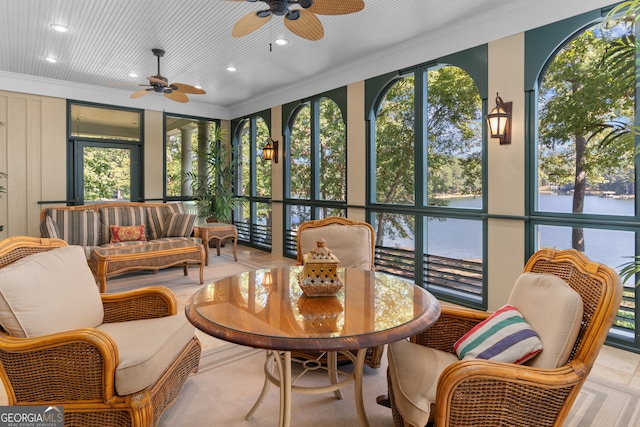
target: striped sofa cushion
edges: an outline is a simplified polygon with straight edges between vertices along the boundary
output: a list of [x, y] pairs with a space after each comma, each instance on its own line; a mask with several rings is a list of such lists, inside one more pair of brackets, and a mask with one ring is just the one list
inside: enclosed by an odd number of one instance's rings
[[90, 210], [76, 210], [58, 209], [52, 208], [46, 214], [51, 217], [57, 231], [58, 237], [64, 240], [70, 245], [91, 246], [96, 246], [100, 244], [100, 223], [97, 212]]
[[111, 237], [110, 225], [123, 226], [129, 226], [142, 225], [146, 224], [146, 212], [144, 206], [114, 206], [112, 207], [103, 207], [99, 208], [100, 219], [101, 223], [101, 235], [100, 244], [110, 243]]
[[521, 313], [514, 306], [505, 305], [469, 331], [454, 344], [454, 349], [461, 360], [474, 358], [491, 360], [495, 361], [520, 364], [532, 358], [542, 351], [542, 344], [537, 334], [525, 320]]
[[156, 206], [146, 207], [147, 221], [147, 236], [149, 240], [154, 240], [162, 237], [163, 232], [166, 222], [167, 216], [174, 213], [184, 213], [184, 209], [182, 203], [168, 203], [163, 206]]
[[163, 238], [170, 237], [187, 237], [191, 236], [197, 217], [196, 215], [188, 214], [173, 213], [166, 217], [166, 223], [164, 227], [162, 236]]
[[41, 222], [40, 227], [41, 237], [48, 238], [59, 238], [59, 234], [58, 229], [56, 225], [50, 215], [46, 215], [44, 221]]

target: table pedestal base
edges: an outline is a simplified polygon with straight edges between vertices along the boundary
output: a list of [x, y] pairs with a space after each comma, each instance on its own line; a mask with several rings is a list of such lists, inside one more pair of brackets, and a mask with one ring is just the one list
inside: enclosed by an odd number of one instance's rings
[[[354, 363], [353, 372], [349, 373], [337, 370], [337, 352], [327, 352], [327, 367], [323, 366], [320, 362], [313, 360], [300, 361], [305, 369], [296, 378], [292, 380], [291, 366], [292, 360], [290, 351], [266, 350], [266, 360], [264, 365], [265, 379], [261, 393], [256, 402], [244, 418], [250, 419], [265, 397], [271, 382], [280, 388], [280, 404], [279, 427], [289, 427], [291, 419], [291, 392], [306, 394], [316, 394], [334, 392], [337, 399], [342, 399], [342, 393], [340, 389], [354, 381], [356, 407], [361, 426], [368, 427], [369, 425], [364, 408], [362, 382], [364, 361], [367, 349], [359, 349], [356, 357], [350, 351], [339, 351]], [[306, 373], [319, 369], [327, 369], [329, 384], [325, 386], [298, 386], [294, 383]], [[271, 368], [275, 364], [277, 371], [276, 376]], [[338, 375], [344, 375], [344, 379], [340, 380]]]

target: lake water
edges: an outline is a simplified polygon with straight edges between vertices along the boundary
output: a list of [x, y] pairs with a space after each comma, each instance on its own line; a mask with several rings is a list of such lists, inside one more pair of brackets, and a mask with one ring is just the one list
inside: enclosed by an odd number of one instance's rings
[[[434, 220], [427, 221], [428, 232], [427, 253], [458, 258], [482, 258], [482, 244], [481, 221], [448, 219], [444, 221]], [[634, 255], [635, 237], [634, 232], [611, 230], [605, 230], [584, 228], [585, 254], [593, 260], [609, 265], [615, 268], [627, 261]], [[585, 213], [628, 216], [633, 216], [635, 201], [631, 199], [617, 199], [594, 196], [585, 196]], [[538, 246], [562, 249], [570, 248], [572, 228], [540, 225], [537, 229]], [[549, 212], [571, 212], [572, 195], [545, 195], [539, 196], [539, 210]], [[481, 199], [462, 198], [450, 200], [450, 207], [481, 207]], [[409, 239], [395, 239], [393, 243], [386, 241], [384, 246], [395, 246], [413, 248], [413, 241]]]

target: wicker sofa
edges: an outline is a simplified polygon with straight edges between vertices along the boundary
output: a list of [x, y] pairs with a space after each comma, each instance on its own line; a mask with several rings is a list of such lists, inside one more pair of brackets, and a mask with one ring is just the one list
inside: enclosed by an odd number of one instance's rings
[[[90, 259], [92, 250], [98, 247], [141, 245], [152, 243], [182, 240], [193, 240], [201, 244], [201, 239], [191, 237], [197, 216], [185, 213], [182, 203], [105, 202], [80, 206], [66, 206], [45, 208], [41, 212], [40, 232], [42, 238], [60, 238], [69, 244], [83, 246], [86, 258]], [[127, 230], [118, 238], [114, 238], [114, 230]], [[131, 230], [141, 226], [138, 235]]]

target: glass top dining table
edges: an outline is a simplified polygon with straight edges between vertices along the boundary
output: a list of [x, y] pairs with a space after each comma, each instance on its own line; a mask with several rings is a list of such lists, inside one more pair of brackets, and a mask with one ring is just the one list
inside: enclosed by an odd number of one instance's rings
[[[185, 310], [188, 319], [200, 330], [214, 337], [238, 344], [267, 350], [267, 356], [279, 364], [279, 378], [270, 375], [265, 367], [266, 379], [262, 394], [247, 416], [249, 418], [264, 396], [269, 381], [280, 386], [280, 426], [290, 426], [291, 391], [310, 392], [305, 388], [292, 386], [291, 373], [291, 351], [321, 351], [330, 354], [358, 351], [354, 360], [355, 401], [361, 425], [368, 426], [362, 395], [362, 374], [366, 349], [406, 338], [428, 328], [440, 317], [440, 305], [433, 295], [408, 280], [385, 273], [339, 267], [336, 272], [344, 285], [334, 296], [310, 297], [305, 295], [299, 285], [303, 277], [303, 266], [266, 269], [246, 272], [218, 280], [200, 289], [188, 300]], [[330, 387], [320, 388], [320, 391], [334, 391], [344, 386], [334, 378]]]
[[187, 316], [194, 325], [208, 334], [227, 341], [258, 348], [292, 351], [299, 350], [355, 350], [366, 347], [371, 347], [403, 339], [429, 327], [439, 317], [440, 309], [438, 302], [430, 293], [405, 279], [385, 273], [356, 269], [338, 268], [338, 274], [345, 286], [334, 296], [307, 297], [298, 285], [303, 269], [300, 265], [245, 272], [216, 281], [202, 288], [191, 297], [186, 307]]

